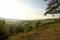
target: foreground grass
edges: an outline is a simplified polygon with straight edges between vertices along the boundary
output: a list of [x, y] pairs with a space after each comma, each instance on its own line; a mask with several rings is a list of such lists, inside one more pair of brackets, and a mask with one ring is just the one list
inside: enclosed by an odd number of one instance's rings
[[60, 40], [60, 23], [54, 23], [56, 24], [51, 24], [46, 28], [48, 29], [43, 28], [46, 29], [41, 32], [39, 32], [34, 36], [29, 39], [32, 40]]
[[[47, 25], [43, 25], [36, 29], [28, 32], [23, 32], [25, 33], [21, 32], [14, 36], [12, 36], [7, 40], [28, 40], [34, 36], [40, 33], [44, 30], [48, 29], [49, 27], [49, 25], [53, 25], [54, 24], [51, 24]], [[55, 24], [56, 24], [56, 23], [55, 22]]]
[[[46, 40], [48, 40], [56, 32], [55, 29], [60, 33], [60, 31], [59, 30], [57, 30], [58, 28], [60, 29], [59, 26], [60, 26], [60, 21], [57, 21], [57, 22], [49, 22], [49, 23], [45, 23], [40, 25], [38, 28], [34, 29], [32, 31], [28, 31], [28, 32], [21, 32], [16, 35], [10, 37], [10, 36], [8, 40], [45, 40], [45, 38], [44, 37], [47, 37], [47, 39]], [[48, 34], [51, 33], [52, 35], [50, 35], [50, 37], [48, 36], [45, 31], [47, 31]], [[52, 40], [54, 39], [53, 37], [54, 37], [55, 35], [52, 37], [53, 39]], [[51, 32], [50, 30], [52, 30], [53, 32]], [[47, 31], [49, 29], [49, 31]], [[40, 37], [42, 38], [40, 39]], [[58, 38], [57, 40], [59, 40]], [[60, 35], [60, 34], [57, 34]], [[40, 36], [40, 35], [42, 35]], [[50, 28], [51, 28], [51, 29]], [[57, 28], [57, 29], [56, 29]], [[50, 31], [50, 32], [49, 31]], [[45, 35], [46, 34], [46, 35]], [[47, 36], [46, 35], [47, 35]], [[43, 37], [42, 36], [43, 36]], [[58, 36], [57, 36], [58, 37]], [[51, 40], [51, 39], [50, 40]]]

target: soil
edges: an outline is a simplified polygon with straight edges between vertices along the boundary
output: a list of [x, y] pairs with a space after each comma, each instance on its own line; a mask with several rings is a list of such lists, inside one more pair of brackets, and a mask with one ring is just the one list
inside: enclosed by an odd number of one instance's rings
[[39, 32], [34, 36], [29, 39], [31, 40], [60, 40], [60, 23], [56, 23], [54, 24], [48, 25], [48, 28], [42, 31], [43, 32]]

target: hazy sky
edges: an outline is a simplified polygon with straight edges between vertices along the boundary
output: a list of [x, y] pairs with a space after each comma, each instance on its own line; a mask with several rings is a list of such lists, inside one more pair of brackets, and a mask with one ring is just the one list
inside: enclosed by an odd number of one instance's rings
[[52, 16], [43, 16], [43, 14], [44, 14], [46, 10], [45, 10], [47, 6], [47, 4], [42, 0], [0, 0], [0, 17], [9, 18], [14, 19], [18, 19], [27, 20], [25, 19], [30, 20], [35, 19], [39, 19], [52, 18]]

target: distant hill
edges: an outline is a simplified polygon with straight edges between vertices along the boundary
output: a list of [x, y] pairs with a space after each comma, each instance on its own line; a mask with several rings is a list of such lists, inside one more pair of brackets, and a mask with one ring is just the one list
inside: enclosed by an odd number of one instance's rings
[[[0, 17], [0, 20], [5, 20], [6, 21], [6, 24], [15, 24], [15, 23], [21, 23], [22, 22], [24, 23], [24, 22], [36, 22], [36, 21], [45, 21], [46, 20], [47, 21], [48, 20], [49, 21], [49, 20], [53, 20], [53, 19], [20, 20], [20, 19], [9, 19], [9, 18], [3, 18], [3, 17]], [[55, 19], [55, 18], [54, 18]]]

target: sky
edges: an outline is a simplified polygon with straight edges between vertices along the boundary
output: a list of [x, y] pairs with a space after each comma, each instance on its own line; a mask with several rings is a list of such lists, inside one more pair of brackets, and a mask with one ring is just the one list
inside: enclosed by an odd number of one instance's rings
[[52, 18], [52, 16], [51, 15], [45, 16], [44, 15], [45, 11], [46, 12], [45, 8], [46, 10], [47, 4], [45, 1], [41, 0], [0, 0], [0, 17], [8, 18], [13, 19], [19, 19], [24, 20], [28, 20], [41, 19]]

